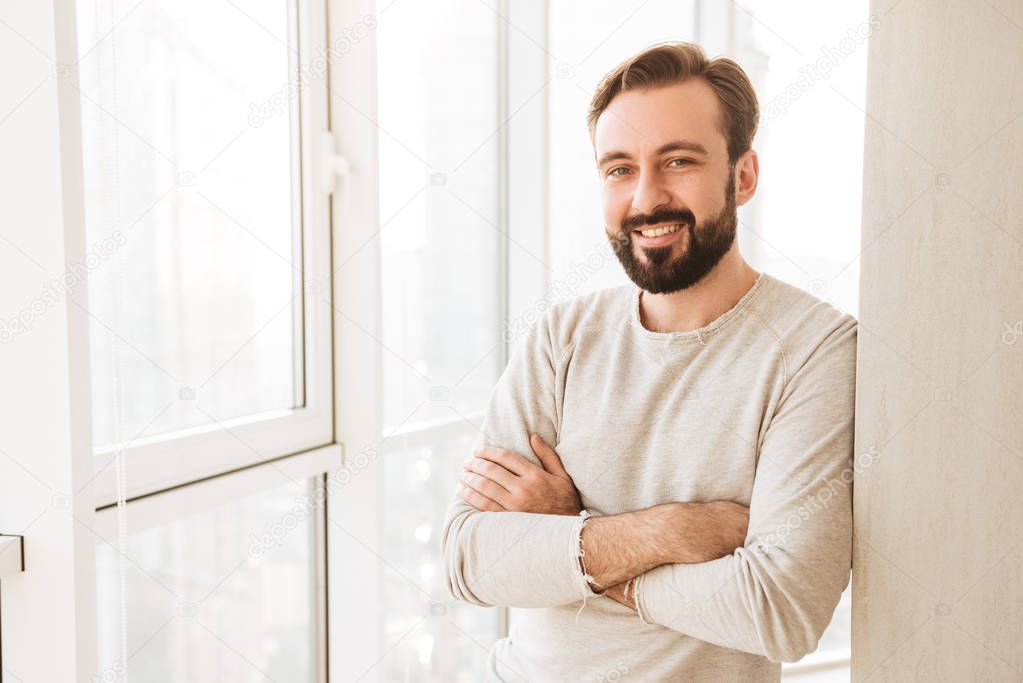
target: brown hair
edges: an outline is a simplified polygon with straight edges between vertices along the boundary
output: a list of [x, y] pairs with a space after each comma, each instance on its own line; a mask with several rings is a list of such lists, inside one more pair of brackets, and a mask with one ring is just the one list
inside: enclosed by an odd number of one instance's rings
[[704, 80], [715, 92], [721, 105], [723, 121], [719, 121], [719, 128], [727, 140], [729, 163], [734, 164], [743, 153], [750, 149], [757, 127], [759, 107], [755, 90], [743, 69], [733, 60], [723, 57], [708, 60], [700, 46], [694, 43], [676, 42], [656, 45], [623, 62], [602, 79], [591, 101], [587, 119], [591, 140], [594, 141], [596, 123], [601, 114], [618, 94], [628, 90], [671, 85], [697, 78]]

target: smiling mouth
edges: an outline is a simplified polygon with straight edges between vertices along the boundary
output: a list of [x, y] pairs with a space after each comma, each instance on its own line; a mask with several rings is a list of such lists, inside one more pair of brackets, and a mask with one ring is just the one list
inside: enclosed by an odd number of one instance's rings
[[676, 232], [686, 227], [686, 223], [676, 223], [674, 224], [664, 225], [641, 229], [634, 229], [633, 232], [649, 238], [652, 237], [658, 237]]

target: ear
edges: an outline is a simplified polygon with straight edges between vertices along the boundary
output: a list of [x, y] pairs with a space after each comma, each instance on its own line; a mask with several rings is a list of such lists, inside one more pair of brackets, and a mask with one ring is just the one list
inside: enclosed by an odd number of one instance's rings
[[736, 163], [734, 168], [735, 178], [736, 206], [740, 206], [750, 201], [754, 196], [758, 185], [759, 171], [759, 162], [757, 152], [751, 148], [742, 155]]

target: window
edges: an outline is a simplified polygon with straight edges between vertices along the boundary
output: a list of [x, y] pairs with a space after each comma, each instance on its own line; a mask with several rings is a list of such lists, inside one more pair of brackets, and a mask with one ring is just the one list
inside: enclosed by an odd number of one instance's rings
[[381, 663], [379, 673], [382, 680], [439, 681], [475, 681], [484, 667], [489, 646], [503, 635], [503, 608], [484, 609], [453, 602], [446, 595], [447, 590], [439, 552], [439, 536], [453, 489], [452, 482], [472, 444], [474, 432], [460, 427], [447, 438], [430, 431], [393, 438], [394, 444], [386, 449], [382, 463], [386, 485], [379, 506], [383, 537], [389, 541], [383, 548], [382, 584], [380, 609], [383, 616], [384, 642], [396, 644]]
[[764, 67], [756, 84], [761, 103], [762, 117], [757, 139], [762, 161], [760, 200], [745, 236], [757, 245], [758, 265], [856, 316], [858, 309], [858, 292], [867, 40], [874, 29], [867, 5], [863, 0], [832, 7], [803, 3], [784, 5], [756, 0], [746, 3], [747, 47]]
[[[132, 678], [153, 683], [185, 681], [238, 681], [264, 677], [279, 681], [316, 681], [320, 590], [315, 570], [317, 546], [322, 531], [312, 513], [318, 479], [293, 482], [216, 503], [212, 507], [132, 532], [126, 548], [125, 595], [121, 594], [120, 555], [115, 544], [102, 543], [97, 549], [97, 605], [100, 672], [117, 674], [124, 669], [121, 651], [122, 601], [127, 596], [126, 617], [128, 664]], [[117, 680], [108, 675], [99, 680]]]
[[449, 601], [439, 555], [439, 536], [460, 466], [476, 434], [480, 417], [503, 365], [503, 239], [499, 206], [502, 174], [498, 18], [494, 11], [476, 0], [448, 0], [438, 3], [403, 3], [381, 14], [378, 20], [379, 183], [382, 348], [382, 490], [378, 507], [383, 561], [380, 565], [382, 642], [392, 647], [376, 669], [382, 680], [475, 681], [491, 643], [502, 636], [502, 610], [482, 610]]
[[[384, 363], [384, 425], [391, 430], [409, 421], [448, 420], [482, 410], [501, 366], [502, 345], [499, 333], [502, 320], [499, 209], [499, 140], [497, 16], [478, 0], [446, 0], [441, 4], [404, 4], [381, 16], [378, 29], [380, 194]], [[467, 90], [479, 93], [479, 97], [464, 97]], [[409, 64], [415, 64], [415, 77], [410, 77]]]
[[[241, 40], [253, 47], [272, 42], [259, 26], [225, 4], [200, 9], [187, 3], [151, 3], [124, 19], [131, 24], [115, 36], [121, 57], [108, 65], [102, 46], [84, 56], [81, 73], [85, 155], [90, 168], [108, 171], [87, 173], [88, 237], [117, 247], [90, 279], [95, 406], [113, 406], [118, 390], [124, 390], [123, 416], [104, 409], [94, 410], [94, 438], [97, 445], [118, 444], [146, 427], [145, 435], [159, 435], [209, 424], [212, 416], [223, 421], [274, 410], [291, 410], [304, 404], [301, 375], [294, 372], [303, 359], [301, 316], [302, 293], [300, 239], [301, 172], [292, 153], [290, 136], [295, 117], [290, 109], [253, 128], [245, 119], [247, 105], [289, 78], [291, 55], [282, 45], [242, 51], [219, 41], [220, 26], [236, 22]], [[285, 37], [290, 33], [287, 5], [251, 7], [256, 22]], [[100, 28], [82, 24], [83, 36]]]
[[[310, 151], [315, 127], [325, 128], [325, 106], [315, 87], [291, 88], [304, 74], [300, 49], [313, 38], [299, 28], [310, 26], [309, 3], [249, 3], [244, 11], [230, 4], [151, 2], [128, 9], [104, 0], [83, 1], [79, 7], [80, 83], [89, 263], [94, 442], [97, 448], [97, 486], [100, 505], [115, 501], [114, 457], [123, 448], [128, 456], [126, 495], [132, 497], [331, 442], [329, 307], [317, 293], [327, 290], [329, 232], [325, 198], [312, 189]], [[232, 41], [222, 40], [224, 27], [231, 27]]]
[[325, 44], [324, 4], [315, 0], [215, 4], [153, 0], [131, 6], [110, 0], [82, 0], [77, 4], [80, 94], [88, 253], [92, 428], [95, 456], [98, 680], [217, 681], [269, 677], [277, 680], [326, 681], [325, 484], [321, 474], [340, 461], [340, 448], [333, 444], [329, 205], [314, 163], [327, 125], [326, 84], [315, 50]]

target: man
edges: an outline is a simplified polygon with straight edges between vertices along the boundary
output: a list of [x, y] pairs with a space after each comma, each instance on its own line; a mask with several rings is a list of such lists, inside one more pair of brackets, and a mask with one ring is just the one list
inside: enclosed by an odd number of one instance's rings
[[742, 68], [727, 58], [707, 61], [698, 45], [659, 44], [622, 64], [603, 79], [592, 101], [589, 122], [602, 189], [606, 234], [632, 283], [558, 303], [530, 330], [496, 386], [446, 520], [442, 543], [449, 588], [456, 598], [476, 605], [538, 608], [516, 611], [510, 636], [495, 643], [488, 666], [488, 681], [527, 681], [778, 681], [781, 661], [795, 661], [814, 650], [848, 581], [851, 556], [851, 499], [856, 320], [805, 292], [749, 267], [738, 250], [736, 207], [754, 197], [759, 161], [751, 147], [759, 111], [755, 93]]

